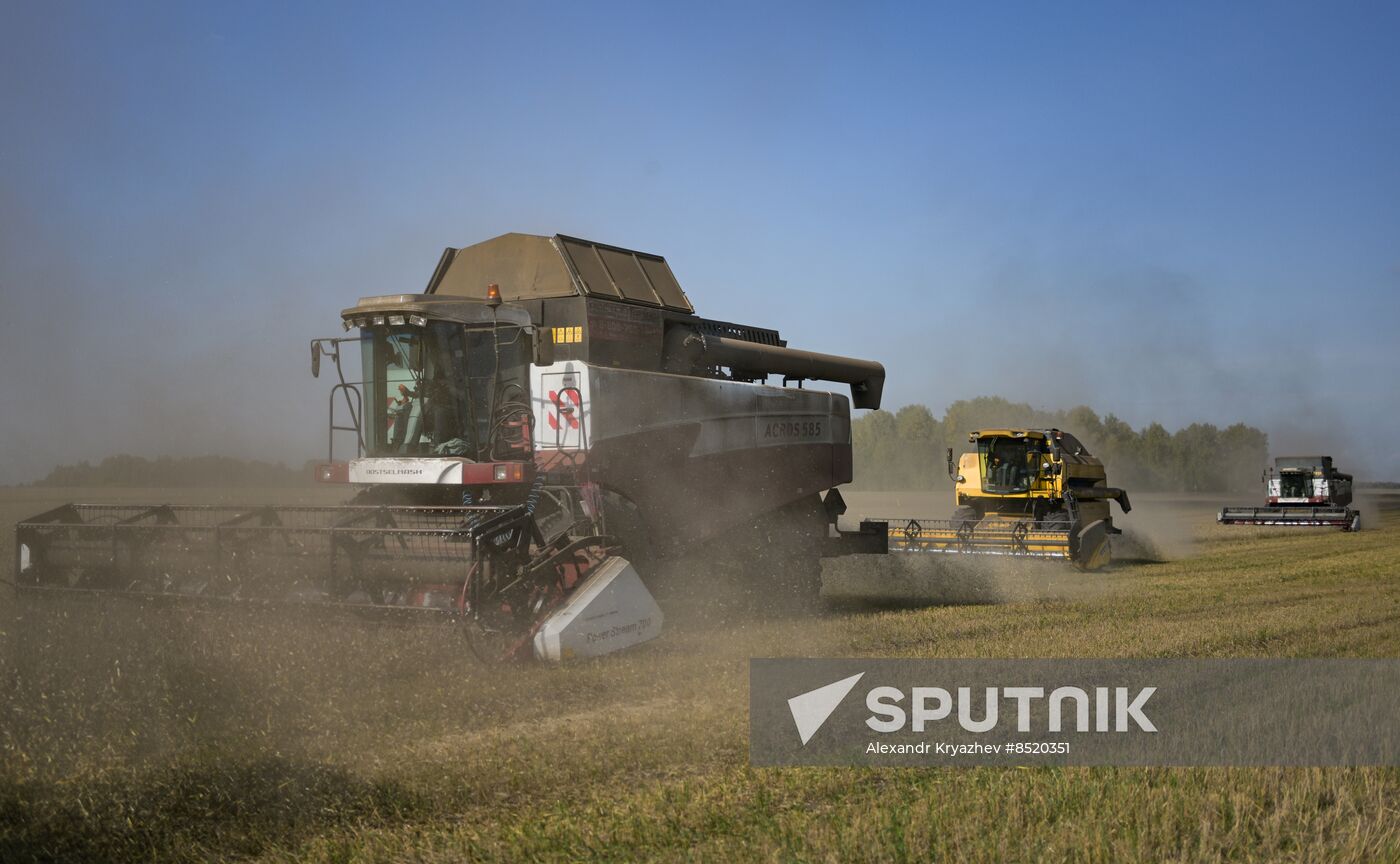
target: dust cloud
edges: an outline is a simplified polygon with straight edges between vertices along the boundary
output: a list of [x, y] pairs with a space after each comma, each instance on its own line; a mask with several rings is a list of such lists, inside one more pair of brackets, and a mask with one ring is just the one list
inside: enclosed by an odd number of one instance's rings
[[922, 553], [878, 556], [850, 556], [824, 561], [822, 596], [836, 608], [864, 605], [966, 605], [1089, 599], [1101, 595], [1109, 588], [1098, 574], [1078, 572], [1065, 562], [980, 555]]

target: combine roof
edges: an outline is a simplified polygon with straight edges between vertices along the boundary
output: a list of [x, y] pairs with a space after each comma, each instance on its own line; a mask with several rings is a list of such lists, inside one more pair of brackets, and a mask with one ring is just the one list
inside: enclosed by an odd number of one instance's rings
[[692, 306], [663, 257], [563, 235], [547, 236], [510, 233], [466, 247], [446, 249], [427, 287], [427, 294], [459, 296], [484, 300], [489, 283], [499, 284], [502, 300], [530, 300], [576, 296], [587, 296], [693, 314]]
[[1042, 430], [1019, 428], [995, 428], [974, 431], [969, 434], [969, 441], [975, 441], [982, 437], [1013, 437], [1037, 439], [1047, 438], [1047, 433]]
[[1275, 468], [1280, 469], [1319, 468], [1331, 467], [1332, 461], [1331, 456], [1280, 456], [1275, 458]]

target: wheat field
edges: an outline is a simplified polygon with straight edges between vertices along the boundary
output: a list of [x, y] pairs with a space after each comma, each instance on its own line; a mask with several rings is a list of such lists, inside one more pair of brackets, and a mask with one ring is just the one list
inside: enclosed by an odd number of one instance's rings
[[[827, 570], [828, 608], [820, 613], [771, 613], [749, 588], [762, 573], [718, 573], [699, 560], [668, 573], [667, 630], [660, 640], [625, 654], [557, 667], [526, 664], [482, 667], [452, 625], [375, 622], [341, 614], [21, 598], [5, 585], [0, 603], [0, 861], [516, 861], [520, 860], [999, 861], [1371, 861], [1400, 859], [1400, 769], [1145, 769], [1139, 768], [751, 769], [747, 764], [747, 660], [759, 656], [957, 657], [1400, 656], [1400, 496], [1368, 499], [1365, 531], [1224, 529], [1212, 524], [1216, 502], [1186, 498], [1148, 500], [1121, 522], [1133, 534], [1113, 569], [1088, 576], [1050, 565], [994, 570], [847, 558]], [[206, 501], [229, 495], [208, 490], [17, 490], [0, 490], [1, 550], [12, 561], [12, 522], [63, 500]], [[938, 503], [901, 496], [849, 495], [853, 512], [934, 510]], [[280, 490], [285, 503], [309, 503], [325, 493]]]

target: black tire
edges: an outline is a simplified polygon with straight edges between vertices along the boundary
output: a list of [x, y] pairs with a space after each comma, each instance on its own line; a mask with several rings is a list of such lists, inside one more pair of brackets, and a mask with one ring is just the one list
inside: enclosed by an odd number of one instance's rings
[[1073, 521], [1067, 510], [1059, 509], [1048, 513], [1040, 520], [1040, 527], [1045, 529], [1071, 531], [1073, 527]]
[[647, 583], [664, 610], [670, 605], [684, 610], [680, 617], [720, 620], [743, 618], [769, 619], [811, 614], [821, 608], [821, 551], [828, 527], [826, 512], [819, 495], [813, 495], [726, 529], [688, 548], [686, 553], [664, 559], [658, 584]]
[[974, 507], [966, 505], [962, 505], [955, 508], [950, 518], [954, 528], [961, 528], [965, 525], [970, 524], [974, 524], [980, 521], [982, 516]]
[[745, 584], [743, 590], [755, 612], [808, 612], [820, 608], [822, 547], [828, 528], [827, 515], [820, 496], [815, 494], [787, 505], [760, 518], [750, 529], [730, 538], [728, 557], [739, 563]]
[[821, 586], [821, 552], [828, 525], [826, 513], [819, 495], [813, 495], [788, 505], [768, 517], [762, 524], [760, 558], [764, 569], [769, 569], [780, 590], [794, 599], [800, 609], [818, 605]]
[[645, 582], [650, 573], [654, 573], [657, 564], [655, 551], [645, 519], [639, 508], [630, 500], [610, 490], [604, 490], [603, 495], [603, 515], [607, 533], [618, 540], [622, 548], [622, 554], [636, 569]]

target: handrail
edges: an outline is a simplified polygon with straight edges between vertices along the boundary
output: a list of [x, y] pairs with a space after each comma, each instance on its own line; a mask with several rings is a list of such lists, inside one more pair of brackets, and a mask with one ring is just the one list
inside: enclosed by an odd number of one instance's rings
[[[365, 449], [361, 422], [363, 415], [363, 396], [355, 384], [343, 382], [332, 386], [329, 397], [328, 462], [334, 462], [334, 436], [336, 431], [349, 431], [355, 433], [357, 445], [355, 457], [363, 456]], [[345, 391], [345, 401], [350, 413], [350, 421], [352, 425], [337, 425], [336, 420], [336, 391]], [[354, 398], [352, 402], [351, 393]]]

